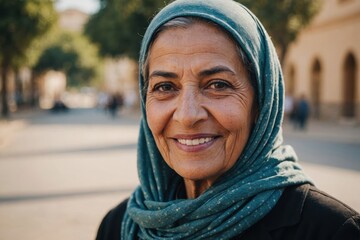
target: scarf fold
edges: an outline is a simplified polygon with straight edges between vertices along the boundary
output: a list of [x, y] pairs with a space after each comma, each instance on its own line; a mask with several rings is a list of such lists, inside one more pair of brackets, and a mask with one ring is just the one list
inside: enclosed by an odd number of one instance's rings
[[196, 199], [177, 199], [177, 191], [182, 182], [182, 178], [167, 166], [156, 146], [155, 141], [147, 123], [145, 110], [146, 92], [142, 73], [139, 74], [143, 117], [141, 121], [138, 145], [138, 172], [140, 185], [131, 196], [122, 223], [121, 239], [227, 239], [238, 236], [265, 216], [275, 205], [279, 199], [285, 187], [312, 181], [303, 172], [297, 161], [296, 155], [291, 147], [282, 145], [282, 133], [281, 129], [283, 109], [284, 93], [283, 78], [279, 62], [274, 47], [262, 25], [254, 15], [242, 5], [231, 0], [179, 0], [170, 4], [158, 13], [149, 25], [143, 39], [139, 63], [141, 69], [144, 62], [149, 45], [154, 34], [159, 27], [173, 18], [190, 16], [204, 18], [214, 22], [229, 32], [242, 49], [251, 63], [257, 83], [257, 92], [259, 111], [259, 115], [246, 146], [235, 165], [218, 179], [211, 187]]

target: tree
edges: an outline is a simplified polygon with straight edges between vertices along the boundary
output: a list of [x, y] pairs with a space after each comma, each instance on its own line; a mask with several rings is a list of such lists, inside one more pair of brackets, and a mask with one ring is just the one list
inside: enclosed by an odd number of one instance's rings
[[[85, 32], [95, 43], [99, 44], [101, 54], [116, 57], [116, 56], [127, 55], [137, 60], [140, 47], [141, 40], [148, 24], [151, 19], [157, 11], [171, 1], [169, 0], [165, 1], [161, 0], [101, 0], [101, 8], [99, 12], [92, 16], [85, 28]], [[320, 2], [319, 0], [277, 0], [279, 1], [263, 0], [256, 1], [250, 0], [237, 0], [254, 12], [262, 22], [272, 38], [280, 53], [280, 61], [283, 63], [289, 44], [295, 40], [299, 32], [308, 24], [318, 11]]]
[[104, 56], [116, 57], [126, 55], [133, 59], [137, 59], [139, 54], [142, 37], [151, 19], [157, 11], [164, 7], [169, 0], [166, 1], [162, 0], [101, 0], [101, 6], [100, 11], [91, 17], [85, 28], [85, 34], [87, 34], [91, 40], [99, 45], [101, 54]]
[[0, 0], [0, 61], [2, 84], [2, 92], [1, 96], [2, 104], [2, 116], [7, 117], [9, 113], [7, 97], [7, 89], [8, 75], [11, 70], [19, 64], [22, 60], [26, 58], [25, 54], [27, 49], [35, 39], [47, 32], [55, 21], [57, 16], [53, 7], [53, 1], [49, 0]]
[[318, 11], [320, 4], [320, 0], [279, 0], [275, 1], [271, 0], [262, 0], [258, 1], [248, 0], [237, 0], [241, 3], [248, 7], [261, 21], [271, 37], [279, 51], [280, 62], [283, 64], [288, 48], [289, 44], [295, 40], [299, 32], [306, 26], [307, 26]]
[[80, 34], [75, 32], [68, 32], [64, 31], [59, 33], [55, 41], [46, 48], [41, 55], [33, 68], [34, 72], [38, 75], [49, 70], [63, 71], [67, 77], [69, 87], [77, 87], [93, 83], [97, 80], [99, 80], [99, 65], [98, 50], [87, 38]]

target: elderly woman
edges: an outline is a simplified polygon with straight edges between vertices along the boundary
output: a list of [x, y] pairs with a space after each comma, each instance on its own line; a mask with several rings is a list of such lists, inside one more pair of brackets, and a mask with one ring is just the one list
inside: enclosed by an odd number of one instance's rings
[[140, 84], [143, 114], [138, 145], [138, 170], [140, 185], [129, 198], [108, 213], [99, 229], [97, 239], [336, 239], [360, 239], [360, 216], [352, 209], [315, 188], [296, 161], [296, 156], [291, 147], [282, 145], [281, 125], [283, 114], [284, 86], [280, 66], [273, 46], [265, 30], [255, 16], [243, 6], [230, 0], [178, 0], [165, 7], [150, 23], [143, 40], [140, 61]]

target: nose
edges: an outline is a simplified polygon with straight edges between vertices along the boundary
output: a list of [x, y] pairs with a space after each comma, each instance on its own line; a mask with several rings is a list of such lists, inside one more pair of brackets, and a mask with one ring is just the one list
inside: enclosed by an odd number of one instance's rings
[[181, 124], [186, 127], [193, 127], [197, 123], [207, 119], [208, 118], [208, 114], [207, 110], [203, 107], [203, 100], [201, 94], [198, 90], [194, 89], [196, 87], [184, 87], [179, 95], [176, 103], [176, 107], [175, 111], [173, 115], [173, 119]]

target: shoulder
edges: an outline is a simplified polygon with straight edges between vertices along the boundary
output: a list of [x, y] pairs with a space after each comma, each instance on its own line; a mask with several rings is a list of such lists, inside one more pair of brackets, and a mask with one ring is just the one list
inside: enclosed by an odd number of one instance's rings
[[341, 219], [350, 217], [357, 214], [355, 210], [328, 194], [320, 190], [313, 186], [309, 186], [309, 188], [305, 203], [304, 204], [304, 211], [308, 210], [309, 211], [315, 211], [326, 215], [339, 217]]
[[300, 240], [329, 239], [337, 240], [344, 239], [360, 239], [360, 214], [345, 204], [326, 193], [308, 184], [294, 186], [287, 187], [276, 205], [265, 217], [246, 231], [240, 239], [285, 239]]
[[115, 207], [108, 212], [102, 220], [97, 233], [96, 240], [120, 240], [121, 224], [122, 220], [126, 210], [128, 199], [125, 199], [125, 200]]
[[295, 239], [360, 239], [360, 214], [339, 200], [309, 184], [305, 184], [298, 186], [288, 187], [284, 192], [278, 203], [273, 210], [269, 214], [266, 219], [268, 227], [278, 234], [291, 236], [294, 235], [299, 236]]
[[335, 239], [360, 239], [360, 216], [357, 212], [347, 205], [328, 194], [320, 190], [313, 186], [310, 186], [303, 208], [303, 213], [302, 222], [307, 226], [311, 227], [315, 231], [331, 232], [332, 238]]

